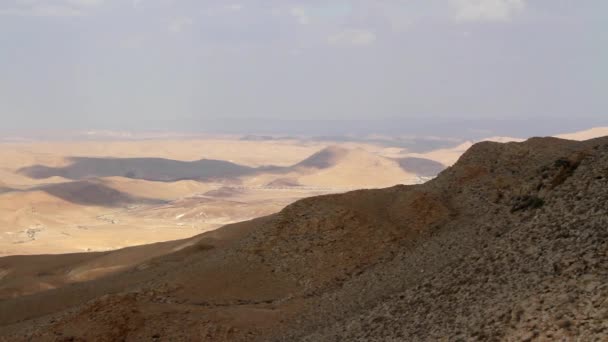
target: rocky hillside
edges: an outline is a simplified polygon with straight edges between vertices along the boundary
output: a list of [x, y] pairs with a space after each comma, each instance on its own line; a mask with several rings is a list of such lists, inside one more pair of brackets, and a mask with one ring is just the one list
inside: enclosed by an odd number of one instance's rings
[[[26, 257], [0, 258], [0, 339], [48, 341], [122, 340], [221, 341], [327, 341], [492, 340], [605, 340], [608, 335], [608, 169], [608, 138], [577, 142], [551, 138], [534, 138], [522, 143], [477, 143], [454, 165], [426, 184], [316, 197], [298, 201], [275, 215], [230, 226], [178, 243], [102, 254], [105, 272], [84, 282], [67, 277], [74, 269], [84, 270], [94, 256], [50, 257], [45, 258], [46, 269], [28, 270], [28, 279], [55, 279], [51, 286], [22, 292], [19, 271], [36, 260]], [[129, 265], [112, 265], [125, 260], [111, 255], [134, 255], [163, 249], [167, 252]]]

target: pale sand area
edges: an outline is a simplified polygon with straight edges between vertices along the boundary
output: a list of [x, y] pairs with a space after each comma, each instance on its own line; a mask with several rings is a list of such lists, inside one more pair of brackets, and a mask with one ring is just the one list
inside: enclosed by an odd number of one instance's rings
[[[357, 142], [334, 142], [292, 139], [250, 141], [232, 137], [213, 137], [204, 139], [157, 139], [145, 140], [0, 143], [0, 255], [59, 253], [111, 250], [130, 246], [185, 238], [229, 224], [271, 214], [300, 198], [364, 188], [378, 188], [401, 184], [418, 183], [426, 179], [397, 161], [409, 158], [435, 163], [435, 169], [452, 165], [474, 142], [465, 142], [453, 147], [434, 150], [424, 153], [413, 153], [401, 147]], [[605, 135], [608, 128], [597, 127], [586, 131], [562, 135], [558, 137], [580, 140]], [[508, 137], [493, 137], [484, 140], [505, 142], [522, 140]], [[214, 172], [198, 179], [194, 176], [205, 173], [210, 167]]]
[[[397, 162], [382, 155], [387, 146], [357, 143], [341, 143], [324, 151], [332, 143], [300, 140], [244, 141], [232, 138], [215, 138], [196, 140], [94, 141], [2, 143], [0, 149], [0, 255], [59, 253], [111, 250], [130, 246], [185, 238], [231, 223], [271, 214], [300, 198], [361, 188], [372, 188], [417, 182], [416, 175], [401, 168]], [[219, 175], [225, 170], [229, 176], [204, 179], [178, 179], [183, 174], [172, 175], [173, 169], [186, 168], [185, 172], [190, 172], [191, 164], [202, 159], [225, 161], [232, 164], [220, 164]], [[127, 178], [134, 166], [144, 179]], [[74, 161], [72, 157], [87, 157], [85, 161]], [[157, 181], [159, 177], [170, 177], [164, 181]], [[159, 171], [150, 177], [148, 171]], [[116, 166], [115, 158], [123, 158]], [[257, 169], [269, 165], [274, 168]], [[163, 170], [156, 170], [160, 164]]]

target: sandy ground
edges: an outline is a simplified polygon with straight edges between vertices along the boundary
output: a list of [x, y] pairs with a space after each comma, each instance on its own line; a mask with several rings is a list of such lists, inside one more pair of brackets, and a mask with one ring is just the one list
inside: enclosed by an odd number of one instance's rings
[[[130, 246], [187, 238], [225, 225], [275, 213], [300, 198], [364, 188], [380, 188], [394, 185], [419, 183], [428, 179], [401, 164], [399, 160], [413, 158], [413, 163], [430, 162], [435, 167], [451, 166], [474, 142], [465, 142], [453, 147], [434, 150], [424, 153], [413, 153], [401, 147], [357, 142], [333, 142], [310, 140], [242, 140], [238, 137], [221, 136], [196, 139], [150, 139], [146, 140], [11, 142], [0, 143], [0, 256], [12, 255], [104, 251]], [[560, 136], [578, 140], [604, 135], [608, 129], [600, 127]], [[522, 140], [508, 137], [493, 137], [485, 140], [505, 142]]]
[[[244, 141], [232, 138], [211, 138], [198, 140], [93, 141], [0, 143], [0, 255], [35, 254], [104, 251], [130, 246], [186, 238], [224, 225], [274, 213], [298, 199], [322, 194], [337, 193], [359, 188], [371, 188], [419, 182], [415, 175], [402, 169], [390, 156], [390, 147], [356, 143], [343, 143], [325, 150], [330, 143], [295, 140], [267, 141]], [[191, 172], [190, 166], [203, 159], [231, 163], [220, 165], [219, 175], [225, 173], [226, 177], [215, 176], [203, 179], [188, 179], [179, 172]], [[167, 164], [159, 176], [168, 180], [158, 181], [159, 175], [149, 179], [129, 178], [133, 162], [141, 173]], [[73, 157], [89, 157], [85, 170]], [[108, 168], [107, 163], [117, 158], [126, 161], [124, 167], [119, 163]], [[44, 171], [27, 171], [40, 167]]]

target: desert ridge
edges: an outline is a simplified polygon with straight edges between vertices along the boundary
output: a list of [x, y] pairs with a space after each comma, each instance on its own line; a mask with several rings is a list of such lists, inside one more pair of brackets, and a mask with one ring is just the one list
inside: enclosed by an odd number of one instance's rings
[[[196, 139], [105, 141], [101, 144], [95, 140], [70, 143], [59, 141], [0, 142], [0, 214], [0, 255], [35, 254], [105, 251], [131, 246], [185, 238], [229, 224], [275, 213], [296, 200], [312, 196], [350, 191], [355, 189], [388, 187], [398, 184], [417, 184], [431, 179], [458, 159], [475, 142], [467, 141], [448, 147], [416, 151], [394, 145], [357, 141], [334, 141], [232, 137], [228, 136]], [[601, 126], [586, 131], [563, 135], [572, 138], [596, 137], [606, 130]], [[507, 137], [491, 137], [483, 140], [498, 142], [518, 142], [522, 139]]]
[[[185, 238], [229, 224], [275, 213], [294, 201], [309, 196], [341, 192], [362, 188], [371, 188], [420, 182], [420, 177], [400, 166], [398, 161], [378, 154], [382, 148], [349, 144], [325, 146], [314, 152], [309, 152], [322, 145], [318, 143], [284, 142], [247, 141], [226, 139], [206, 141], [155, 141], [104, 142], [105, 149], [88, 141], [76, 144], [60, 142], [37, 142], [0, 144], [6, 158], [0, 161], [0, 174], [3, 182], [0, 187], [0, 255], [31, 254], [106, 251], [130, 246]], [[195, 158], [195, 147], [210, 149], [209, 158]], [[168, 146], [176, 149], [175, 156], [191, 158], [184, 160], [166, 158]], [[301, 154], [301, 159], [292, 163], [294, 155]], [[218, 153], [224, 153], [224, 159], [214, 159]], [[242, 153], [248, 149], [254, 153]]]
[[46, 340], [61, 336], [72, 339], [124, 339], [136, 341], [153, 338], [212, 341], [331, 341], [342, 337], [351, 340], [434, 340], [448, 336], [465, 340], [488, 336], [499, 339], [526, 339], [530, 333], [549, 339], [566, 339], [577, 336], [592, 340], [604, 337], [603, 307], [608, 262], [605, 250], [607, 208], [597, 204], [608, 201], [608, 137], [579, 142], [553, 138], [533, 138], [522, 142], [474, 144], [453, 166], [428, 183], [330, 194], [298, 200], [275, 214], [226, 226], [187, 239], [100, 253], [87, 253], [50, 256], [16, 256], [1, 258], [0, 303], [0, 337], [11, 340]]

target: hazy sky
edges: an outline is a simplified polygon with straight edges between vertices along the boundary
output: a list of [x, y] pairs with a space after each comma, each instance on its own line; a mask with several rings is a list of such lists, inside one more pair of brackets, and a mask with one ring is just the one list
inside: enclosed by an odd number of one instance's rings
[[394, 0], [294, 1], [290, 0], [240, 1], [172, 0], [0, 0], [0, 116], [4, 127], [68, 128], [79, 127], [161, 127], [195, 119], [251, 118], [312, 119], [426, 118], [432, 117], [496, 119], [531, 116], [552, 118], [582, 116], [600, 119], [608, 116], [608, 0]]

